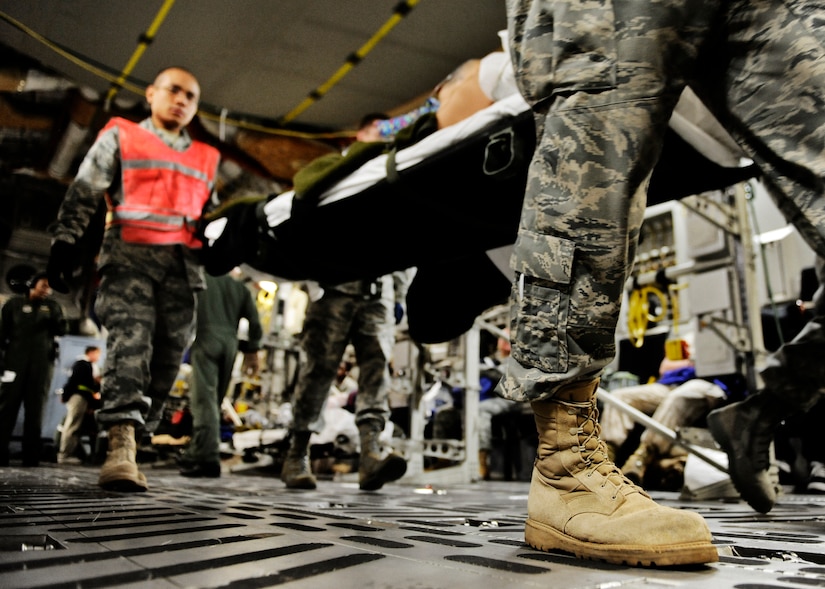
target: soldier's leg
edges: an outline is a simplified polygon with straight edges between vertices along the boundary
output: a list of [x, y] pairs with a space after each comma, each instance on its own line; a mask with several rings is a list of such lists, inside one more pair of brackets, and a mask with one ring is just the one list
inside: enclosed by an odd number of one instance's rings
[[[730, 3], [727, 54], [717, 55], [730, 64], [720, 86], [728, 89], [725, 103], [719, 104], [722, 98], [710, 93], [711, 107], [765, 174], [762, 180], [782, 213], [796, 228], [820, 258], [825, 256], [825, 100], [825, 31], [821, 25], [825, 18], [823, 3], [804, 0], [781, 2], [774, 0], [738, 0]], [[822, 332], [824, 306], [821, 302], [815, 308], [816, 316], [793, 341], [782, 347], [769, 361], [762, 374], [766, 393], [780, 395], [791, 411], [806, 410], [818, 401], [825, 379], [825, 364], [819, 360], [825, 355], [825, 336]], [[819, 260], [818, 274], [824, 278]], [[709, 82], [719, 81], [716, 75]]]
[[147, 489], [146, 477], [138, 470], [136, 459], [136, 428], [142, 428], [152, 400], [145, 394], [149, 382], [151, 346], [155, 323], [154, 284], [148, 277], [136, 272], [117, 270], [103, 273], [95, 305], [96, 312], [107, 332], [107, 353], [102, 376], [102, 407], [96, 414], [98, 425], [107, 431], [108, 446], [106, 459], [101, 467], [98, 484], [108, 490], [127, 492], [141, 492]]
[[102, 386], [101, 391], [102, 407], [96, 414], [98, 422], [105, 430], [112, 424], [127, 421], [142, 427], [150, 402], [145, 393], [148, 387], [150, 370], [151, 343], [155, 325], [154, 286], [152, 281], [139, 273], [123, 271], [108, 271], [102, 276], [95, 304], [96, 313], [107, 333], [106, 343], [107, 351], [102, 374]]
[[193, 341], [196, 306], [196, 299], [184, 272], [169, 272], [161, 284], [155, 284], [155, 330], [152, 342], [152, 353], [149, 368], [151, 377], [147, 389], [147, 395], [152, 401], [145, 419], [146, 432], [150, 433], [154, 432], [162, 416], [163, 407], [179, 373], [185, 348]]
[[356, 399], [356, 421], [359, 431], [360, 450], [359, 459], [359, 489], [373, 491], [379, 489], [386, 483], [399, 479], [406, 473], [407, 466], [405, 458], [391, 449], [385, 449], [381, 443], [380, 437], [389, 418], [388, 388], [390, 379], [389, 366], [395, 341], [395, 318], [390, 303], [379, 298], [361, 302], [352, 330], [352, 340], [359, 369], [359, 390]]
[[329, 390], [349, 341], [354, 303], [353, 297], [333, 295], [328, 292], [320, 299], [311, 303], [306, 315], [301, 343], [301, 367], [292, 400], [294, 420], [292, 427], [297, 430], [318, 431], [318, 425]]
[[317, 486], [309, 464], [309, 440], [313, 431], [319, 431], [322, 412], [338, 367], [349, 340], [351, 322], [355, 307], [355, 298], [328, 291], [320, 299], [310, 302], [304, 323], [301, 346], [299, 375], [292, 398], [293, 422], [290, 428], [290, 444], [281, 473], [281, 480], [290, 488], [313, 489]]
[[395, 324], [393, 312], [381, 299], [361, 301], [353, 323], [351, 341], [355, 350], [356, 358], [359, 369], [359, 387], [356, 399], [356, 425], [368, 419], [380, 422], [382, 428], [389, 417], [388, 390], [390, 378], [389, 365], [395, 342]]
[[[738, 0], [729, 4], [727, 42], [711, 61], [730, 64], [720, 81], [719, 72], [714, 72], [702, 88], [702, 96], [764, 173], [762, 180], [782, 213], [821, 258], [825, 253], [825, 66], [825, 35], [821, 23], [825, 17], [825, 8], [821, 3], [804, 0], [781, 2], [774, 0]], [[710, 413], [708, 423], [716, 439], [728, 454], [732, 479], [737, 489], [754, 509], [765, 513], [773, 507], [777, 493], [776, 481], [769, 473], [769, 450], [775, 427], [785, 416], [811, 408], [821, 397], [825, 380], [825, 364], [821, 360], [825, 352], [825, 319], [818, 304], [817, 314], [798, 335], [769, 358], [762, 372], [765, 388], [743, 401]], [[714, 88], [727, 89], [725, 97], [714, 93]]]
[[661, 3], [616, 1], [609, 3], [509, 1], [508, 18], [514, 64], [520, 88], [536, 114], [538, 144], [530, 168], [518, 237], [513, 256], [512, 352], [502, 384], [503, 395], [516, 400], [531, 401], [540, 440], [529, 495], [525, 539], [533, 546], [545, 550], [562, 549], [584, 557], [633, 564], [684, 564], [718, 560], [707, 525], [698, 514], [658, 506], [638, 487], [630, 483], [607, 457], [607, 449], [600, 439], [595, 397], [600, 373], [615, 355], [614, 337], [625, 281], [633, 260], [644, 210], [646, 185], [661, 148], [668, 120], [715, 13], [715, 2], [691, 1]]

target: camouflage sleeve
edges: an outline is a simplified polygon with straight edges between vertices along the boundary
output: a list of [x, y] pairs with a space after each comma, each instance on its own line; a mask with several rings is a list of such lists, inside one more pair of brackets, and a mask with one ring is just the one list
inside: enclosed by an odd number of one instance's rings
[[82, 162], [75, 178], [69, 187], [59, 210], [57, 221], [53, 234], [54, 239], [75, 243], [83, 236], [101, 200], [112, 185], [119, 168], [119, 149], [116, 127], [101, 134], [90, 149]]

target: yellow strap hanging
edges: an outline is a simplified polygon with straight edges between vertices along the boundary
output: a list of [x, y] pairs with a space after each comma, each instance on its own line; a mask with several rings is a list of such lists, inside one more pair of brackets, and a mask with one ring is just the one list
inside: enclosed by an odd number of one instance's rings
[[174, 4], [175, 0], [165, 0], [150, 26], [144, 34], [140, 38], [140, 42], [127, 63], [118, 78], [110, 88], [105, 99], [104, 106], [104, 110], [108, 111], [112, 101], [127, 78], [132, 71], [150, 43], [152, 42], [157, 31], [163, 22]]
[[392, 16], [364, 45], [348, 57], [346, 62], [323, 84], [311, 92], [304, 100], [281, 119], [281, 124], [290, 122], [321, 98], [365, 57], [375, 46], [385, 36], [418, 4], [419, 0], [405, 0], [397, 5]]

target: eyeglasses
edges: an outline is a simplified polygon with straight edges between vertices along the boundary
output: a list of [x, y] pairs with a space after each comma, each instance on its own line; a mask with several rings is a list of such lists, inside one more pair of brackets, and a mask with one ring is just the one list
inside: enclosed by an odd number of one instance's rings
[[169, 87], [159, 87], [159, 88], [168, 92], [172, 95], [176, 97], [180, 94], [183, 94], [188, 101], [192, 102], [198, 100], [198, 95], [191, 91], [186, 90], [178, 85], [173, 85]]

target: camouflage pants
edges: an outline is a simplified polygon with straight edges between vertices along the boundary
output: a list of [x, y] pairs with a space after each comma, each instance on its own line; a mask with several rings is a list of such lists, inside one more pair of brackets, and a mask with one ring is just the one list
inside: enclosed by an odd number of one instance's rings
[[781, 210], [819, 255], [825, 254], [825, 212], [823, 186], [825, 167], [825, 48], [821, 23], [825, 13], [821, 4], [803, 1], [749, 0], [676, 0], [669, 2], [618, 0], [595, 2], [532, 0], [508, 0], [510, 47], [520, 89], [534, 110], [539, 141], [531, 164], [519, 232], [511, 264], [516, 273], [512, 297], [512, 352], [500, 390], [505, 397], [523, 401], [549, 398], [565, 382], [595, 378], [615, 356], [614, 339], [624, 285], [634, 259], [650, 173], [657, 160], [670, 116], [683, 88], [689, 84], [765, 173], [763, 180]]
[[164, 403], [177, 377], [185, 348], [192, 340], [195, 311], [195, 296], [181, 263], [180, 268], [170, 269], [161, 281], [156, 281], [137, 271], [119, 268], [104, 270], [95, 304], [95, 311], [108, 333], [106, 342], [107, 350], [102, 377], [102, 408], [95, 414], [102, 429], [123, 421], [131, 421], [151, 433], [159, 422]]
[[825, 282], [825, 258], [818, 257], [816, 261], [816, 271], [820, 286], [814, 296], [814, 311], [815, 315], [791, 341], [784, 344], [770, 356], [761, 374], [765, 385], [765, 392], [780, 396], [788, 403], [790, 410], [799, 410], [808, 411], [821, 399], [820, 395], [825, 394], [825, 366], [822, 360], [825, 355]]
[[292, 401], [294, 418], [292, 429], [299, 431], [320, 431], [322, 412], [332, 384], [348, 343], [353, 345], [359, 372], [356, 402], [356, 425], [369, 420], [380, 421], [383, 427], [390, 414], [388, 400], [389, 364], [395, 341], [395, 325], [392, 305], [380, 298], [368, 298], [327, 290], [321, 298], [309, 304], [303, 328], [300, 373]]

